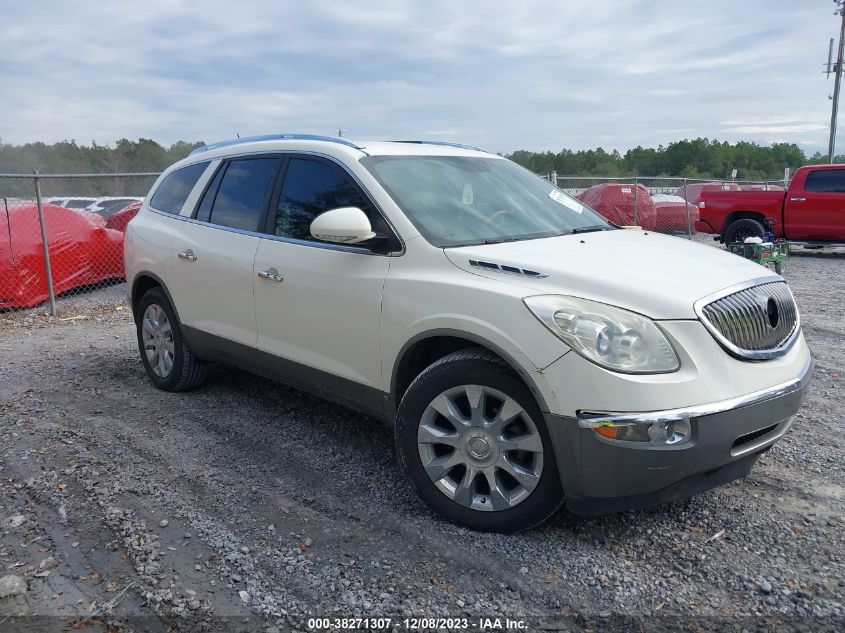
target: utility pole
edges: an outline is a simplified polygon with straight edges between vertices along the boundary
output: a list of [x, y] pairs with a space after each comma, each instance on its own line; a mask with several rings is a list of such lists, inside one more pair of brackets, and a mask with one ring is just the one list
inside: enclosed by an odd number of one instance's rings
[[[833, 68], [835, 76], [834, 92], [832, 98], [832, 108], [829, 143], [828, 162], [832, 164], [834, 162], [838, 107], [840, 90], [840, 86], [843, 68], [843, 54], [845, 51], [845, 0], [833, 0], [837, 7], [834, 15], [841, 15], [841, 22], [837, 60]], [[829, 56], [827, 73], [830, 74], [831, 70], [831, 61]]]

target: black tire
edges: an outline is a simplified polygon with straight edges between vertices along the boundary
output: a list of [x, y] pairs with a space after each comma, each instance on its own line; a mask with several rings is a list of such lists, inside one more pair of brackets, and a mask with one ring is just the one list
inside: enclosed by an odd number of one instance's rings
[[[206, 365], [194, 356], [182, 333], [180, 324], [174, 310], [163, 291], [156, 287], [147, 291], [140, 300], [135, 311], [136, 328], [139, 351], [143, 365], [151, 381], [158, 389], [174, 392], [190, 390], [200, 385], [206, 377]], [[143, 317], [148, 307], [154, 305], [159, 306], [166, 316], [171, 328], [173, 345], [173, 356], [172, 367], [169, 373], [164, 377], [157, 375], [151, 366], [144, 349], [144, 344], [142, 336], [142, 325]]]
[[765, 227], [760, 221], [749, 218], [744, 218], [732, 222], [725, 231], [724, 242], [727, 244], [742, 242], [749, 237], [762, 237], [766, 231]]
[[784, 262], [775, 262], [774, 268], [776, 273], [782, 276], [784, 276], [786, 271], [786, 266]]
[[[470, 348], [449, 354], [429, 366], [411, 383], [401, 401], [397, 415], [395, 439], [399, 461], [421, 497], [431, 509], [454, 522], [476, 530], [509, 533], [524, 530], [544, 522], [559, 508], [563, 500], [563, 493], [551, 441], [540, 410], [530, 391], [510, 367], [501, 359], [483, 349]], [[469, 384], [483, 386], [502, 392], [514, 400], [532, 420], [542, 441], [543, 453], [542, 469], [538, 483], [526, 498], [510, 508], [496, 511], [475, 510], [458, 503], [439, 490], [425, 471], [418, 449], [417, 434], [425, 411], [434, 398], [451, 388]]]

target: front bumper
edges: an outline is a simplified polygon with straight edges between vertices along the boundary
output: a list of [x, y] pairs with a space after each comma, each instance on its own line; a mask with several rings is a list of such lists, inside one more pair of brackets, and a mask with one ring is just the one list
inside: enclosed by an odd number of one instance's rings
[[[803, 401], [814, 362], [809, 358], [796, 379], [740, 397], [691, 407], [641, 413], [583, 414], [578, 418], [546, 414], [546, 422], [555, 450], [556, 459], [569, 510], [578, 514], [605, 514], [665, 503], [689, 496], [747, 475], [758, 457], [787, 431]], [[656, 446], [646, 443], [613, 441], [600, 436], [591, 428], [600, 424], [669, 421], [689, 418], [692, 428], [691, 438], [677, 445]]]

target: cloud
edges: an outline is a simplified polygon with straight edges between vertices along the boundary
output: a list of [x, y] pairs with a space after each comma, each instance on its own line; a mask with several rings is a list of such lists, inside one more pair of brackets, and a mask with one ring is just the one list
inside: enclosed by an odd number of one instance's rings
[[150, 137], [165, 143], [181, 139], [211, 141], [246, 134], [291, 131], [331, 133], [343, 127], [349, 136], [363, 138], [414, 138], [440, 136], [506, 153], [520, 148], [557, 151], [562, 148], [654, 146], [694, 136], [766, 143], [776, 138], [810, 147], [825, 142], [831, 84], [818, 71], [828, 40], [838, 28], [827, 5], [780, 0], [711, 0], [706, 9], [668, 0], [641, 0], [542, 2], [410, 0], [348, 2], [316, 0], [307, 3], [156, 0], [141, 3], [111, 2], [38, 3], [8, 0], [0, 8], [0, 37], [4, 43], [4, 93], [0, 108], [0, 138], [6, 142], [71, 140], [106, 143], [122, 138]]
[[787, 124], [783, 125], [753, 125], [724, 128], [725, 131], [746, 134], [770, 135], [775, 134], [790, 134], [811, 132], [829, 129], [828, 126], [820, 124]]

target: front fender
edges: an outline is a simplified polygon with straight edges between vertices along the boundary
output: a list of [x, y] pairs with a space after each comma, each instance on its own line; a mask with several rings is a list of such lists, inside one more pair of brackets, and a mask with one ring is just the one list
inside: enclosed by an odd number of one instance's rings
[[[399, 370], [405, 355], [416, 345], [426, 340], [442, 337], [460, 338], [492, 352], [504, 359], [530, 389], [541, 410], [545, 412], [550, 411], [555, 398], [554, 392], [542, 371], [533, 364], [527, 356], [519, 350], [514, 348], [507, 349], [501, 346], [501, 341], [497, 343], [491, 340], [495, 336], [486, 336], [465, 328], [439, 327], [420, 331], [409, 339], [403, 346], [396, 357], [389, 377], [392, 397], [396, 397]], [[399, 405], [394, 401], [394, 407]]]

